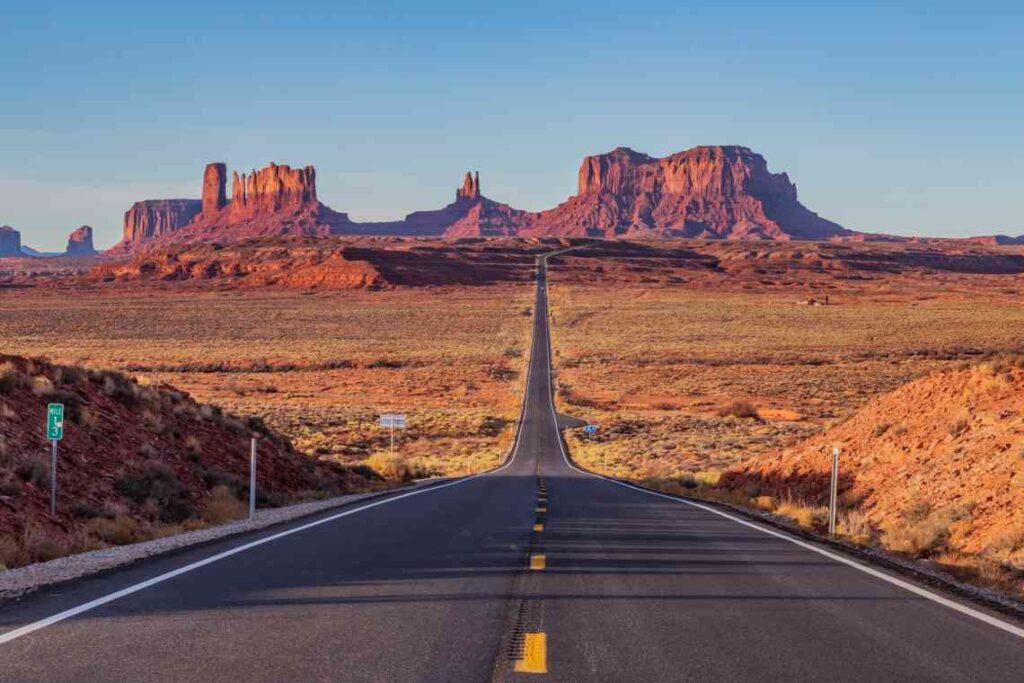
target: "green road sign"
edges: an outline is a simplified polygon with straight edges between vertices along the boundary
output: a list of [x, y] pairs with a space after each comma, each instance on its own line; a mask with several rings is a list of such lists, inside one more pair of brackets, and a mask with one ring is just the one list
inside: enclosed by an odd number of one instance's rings
[[64, 418], [64, 405], [57, 403], [48, 404], [47, 417], [47, 440], [59, 440], [63, 438]]

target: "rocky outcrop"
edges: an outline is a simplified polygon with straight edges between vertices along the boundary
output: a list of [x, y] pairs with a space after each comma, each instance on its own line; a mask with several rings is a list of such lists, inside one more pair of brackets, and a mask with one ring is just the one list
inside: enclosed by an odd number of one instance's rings
[[207, 165], [204, 172], [201, 205], [203, 215], [213, 216], [227, 204], [226, 195], [226, 186], [227, 172], [225, 163], [216, 162]]
[[230, 212], [232, 219], [237, 220], [262, 214], [301, 210], [305, 208], [316, 208], [317, 203], [314, 166], [307, 166], [301, 169], [293, 169], [289, 166], [272, 164], [258, 171], [252, 170], [249, 175], [234, 173]]
[[609, 153], [585, 158], [578, 173], [578, 194], [554, 209], [532, 215], [522, 232], [533, 235], [612, 237], [622, 235], [732, 239], [828, 239], [855, 234], [810, 212], [797, 201], [797, 189], [785, 173], [771, 174], [764, 158], [744, 147], [732, 146], [698, 147], [662, 158], [654, 158], [627, 148], [618, 148]]
[[15, 257], [23, 255], [21, 249], [20, 233], [9, 225], [0, 226], [0, 257]]
[[412, 212], [400, 221], [358, 223], [318, 202], [315, 168], [274, 164], [248, 173], [233, 172], [230, 198], [226, 197], [227, 167], [222, 163], [209, 163], [204, 174], [202, 200], [162, 200], [137, 204], [126, 214], [124, 243], [131, 248], [152, 241], [190, 241], [208, 239], [240, 239], [257, 236], [346, 234], [472, 237], [483, 236], [576, 237], [685, 237], [715, 239], [829, 240], [866, 238], [816, 215], [798, 202], [796, 188], [785, 173], [771, 174], [763, 157], [742, 146], [698, 147], [659, 159], [625, 148], [585, 158], [578, 173], [578, 193], [556, 208], [540, 212], [525, 212], [482, 196], [479, 173], [466, 173], [452, 203], [437, 210]]
[[464, 179], [463, 186], [456, 190], [456, 201], [464, 200], [473, 200], [481, 197], [479, 178], [479, 172], [472, 174], [467, 171]]
[[68, 256], [91, 256], [97, 253], [94, 247], [93, 240], [93, 228], [87, 225], [83, 225], [72, 232], [69, 236], [65, 253]]
[[345, 234], [376, 235], [451, 237], [509, 236], [514, 235], [528, 213], [484, 197], [480, 192], [479, 173], [472, 174], [467, 172], [461, 187], [456, 189], [456, 201], [439, 209], [413, 212], [400, 221], [352, 223], [345, 228]]
[[169, 235], [187, 225], [201, 212], [202, 204], [200, 200], [188, 199], [164, 199], [160, 200], [148, 200], [137, 202], [125, 213], [122, 242], [115, 249], [132, 250], [156, 238]]

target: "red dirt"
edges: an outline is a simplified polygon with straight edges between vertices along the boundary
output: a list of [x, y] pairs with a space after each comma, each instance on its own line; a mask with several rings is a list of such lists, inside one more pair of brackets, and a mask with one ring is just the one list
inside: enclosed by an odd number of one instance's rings
[[[316, 495], [336, 494], [374, 486], [357, 472], [313, 460], [295, 452], [290, 442], [254, 420], [245, 420], [197, 403], [186, 394], [168, 387], [145, 387], [118, 373], [55, 365], [42, 360], [0, 354], [0, 535], [15, 542], [39, 531], [60, 546], [79, 538], [91, 519], [125, 517], [154, 524], [192, 523], [215, 485], [229, 485], [240, 498], [247, 491], [250, 435], [259, 434], [259, 484], [261, 495], [278, 502]], [[59, 446], [59, 512], [56, 519], [49, 516], [49, 445], [45, 438], [46, 406], [50, 401], [66, 404], [64, 437]], [[26, 560], [45, 559], [34, 555]]]
[[866, 512], [869, 521], [883, 531], [906, 523], [923, 509], [951, 512], [949, 547], [971, 554], [999, 545], [1010, 535], [1024, 531], [1024, 454], [1020, 446], [1024, 432], [1024, 372], [1009, 364], [992, 363], [969, 369], [945, 372], [915, 381], [875, 399], [845, 422], [780, 455], [755, 459], [724, 474], [722, 484], [729, 488], [753, 487], [759, 495], [787, 496], [817, 504], [827, 503], [832, 446], [841, 447], [840, 491], [845, 501]]

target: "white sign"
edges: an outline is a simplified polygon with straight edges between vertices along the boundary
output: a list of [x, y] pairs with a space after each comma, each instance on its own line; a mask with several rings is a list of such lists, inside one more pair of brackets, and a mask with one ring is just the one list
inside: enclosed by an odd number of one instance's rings
[[406, 414], [388, 413], [384, 414], [380, 415], [379, 422], [380, 427], [387, 428], [393, 428], [402, 429], [406, 428]]

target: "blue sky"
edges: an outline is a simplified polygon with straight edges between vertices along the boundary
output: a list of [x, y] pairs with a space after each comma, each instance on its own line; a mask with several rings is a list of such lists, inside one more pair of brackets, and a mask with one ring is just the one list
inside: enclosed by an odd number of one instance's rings
[[624, 145], [659, 156], [700, 144], [743, 144], [765, 155], [773, 171], [787, 171], [810, 209], [854, 229], [943, 236], [1024, 232], [1024, 11], [1019, 3], [861, 3], [855, 8], [815, 3], [545, 2], [221, 2], [214, 4], [188, 1], [171, 3], [29, 3], [4, 10], [0, 57], [0, 222], [21, 229], [24, 242], [38, 248], [62, 248], [68, 232], [82, 223], [93, 224], [102, 247], [118, 241], [123, 211], [136, 199], [199, 195], [203, 164], [216, 159], [241, 170], [274, 162], [317, 166], [320, 199], [357, 219], [391, 219], [448, 202], [465, 169], [480, 170], [483, 193], [521, 208], [550, 208], [573, 193], [581, 157]]

